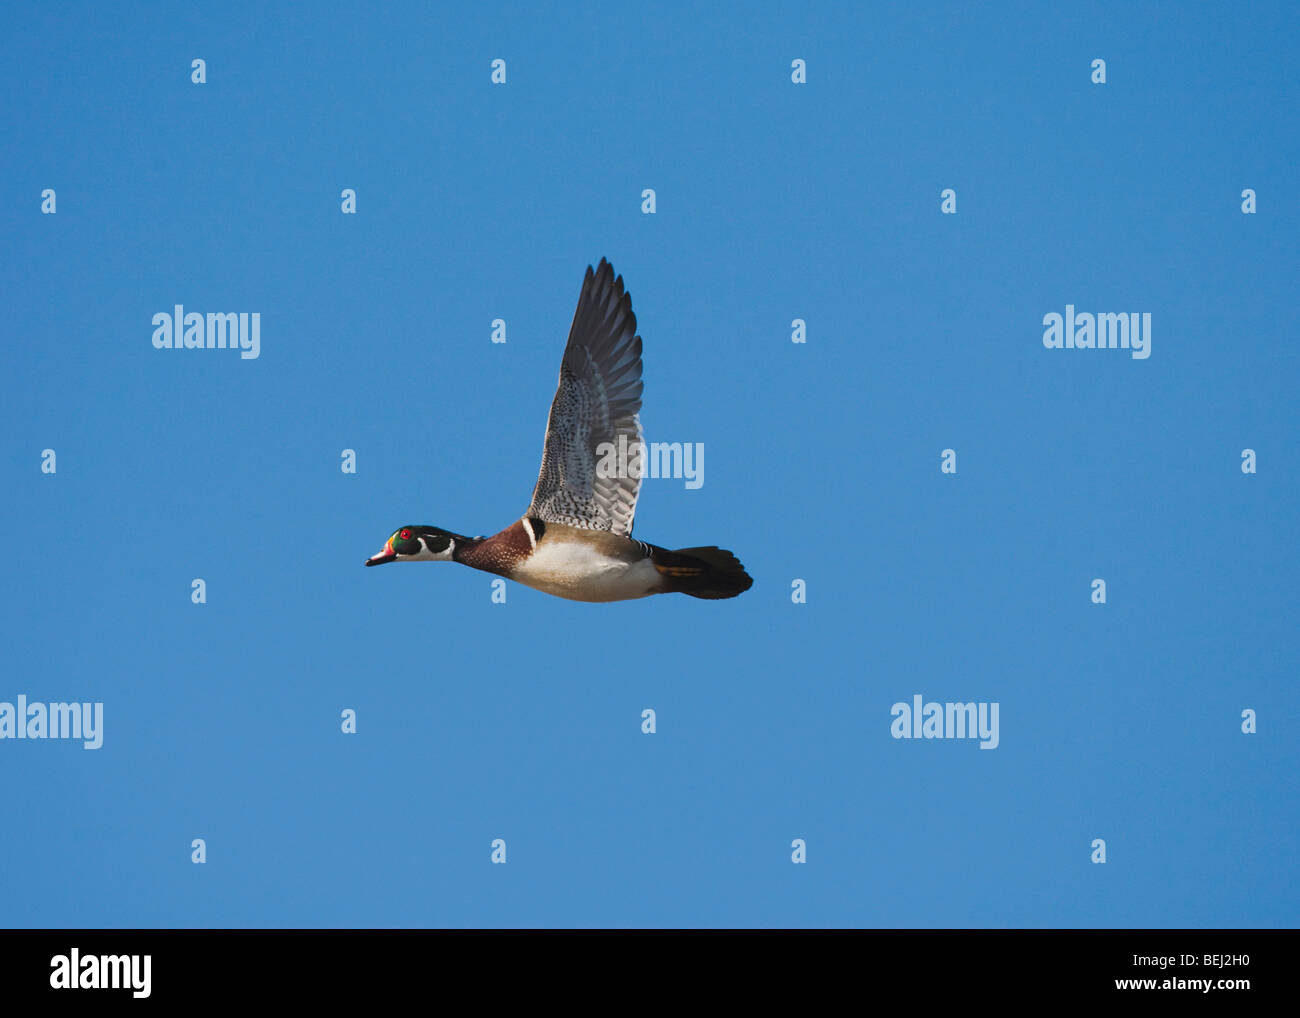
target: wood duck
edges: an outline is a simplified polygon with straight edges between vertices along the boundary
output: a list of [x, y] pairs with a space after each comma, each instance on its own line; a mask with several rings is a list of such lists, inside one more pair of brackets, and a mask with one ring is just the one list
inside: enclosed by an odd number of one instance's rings
[[[753, 582], [733, 553], [713, 546], [668, 550], [630, 537], [640, 484], [642, 343], [623, 279], [604, 258], [595, 271], [588, 265], [561, 365], [558, 388], [550, 410], [541, 466], [532, 501], [523, 517], [492, 537], [468, 537], [430, 526], [406, 525], [391, 534], [382, 550], [364, 563], [368, 567], [394, 562], [453, 561], [508, 578], [553, 595], [577, 601], [606, 602], [677, 592], [704, 599], [732, 598], [749, 589]], [[609, 448], [632, 450], [623, 470], [596, 469]]]

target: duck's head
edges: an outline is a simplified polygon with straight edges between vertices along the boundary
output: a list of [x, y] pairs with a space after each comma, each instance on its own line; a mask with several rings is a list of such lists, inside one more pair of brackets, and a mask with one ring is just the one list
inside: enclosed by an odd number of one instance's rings
[[389, 537], [383, 549], [365, 562], [366, 567], [395, 562], [438, 561], [452, 561], [456, 543], [459, 536], [437, 528], [425, 526], [408, 525], [400, 528]]

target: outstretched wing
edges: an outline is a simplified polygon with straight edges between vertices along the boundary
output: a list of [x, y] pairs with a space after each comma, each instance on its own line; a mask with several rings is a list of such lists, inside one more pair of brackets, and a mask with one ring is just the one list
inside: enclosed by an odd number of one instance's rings
[[629, 295], [609, 263], [603, 258], [597, 270], [587, 269], [561, 366], [558, 388], [551, 407], [539, 477], [526, 515], [583, 529], [604, 530], [627, 537], [631, 532], [640, 483], [641, 431], [638, 415], [641, 405], [641, 342]]

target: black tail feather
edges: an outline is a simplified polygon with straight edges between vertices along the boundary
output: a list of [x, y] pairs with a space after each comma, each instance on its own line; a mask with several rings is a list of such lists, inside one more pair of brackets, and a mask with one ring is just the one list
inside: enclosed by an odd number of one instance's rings
[[750, 588], [753, 582], [740, 562], [732, 552], [712, 546], [672, 550], [656, 549], [651, 561], [664, 578], [666, 590], [704, 599], [724, 599], [737, 596]]

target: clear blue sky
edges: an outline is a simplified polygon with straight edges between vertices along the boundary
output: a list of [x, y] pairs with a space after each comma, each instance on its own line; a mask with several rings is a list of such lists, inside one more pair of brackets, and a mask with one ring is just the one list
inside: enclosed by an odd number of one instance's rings
[[[0, 922], [20, 926], [506, 925], [1293, 926], [1297, 924], [1297, 354], [1296, 5], [758, 5], [692, 12], [640, 5], [330, 7], [7, 5], [0, 16], [5, 368], [1, 376], [4, 699], [103, 701], [104, 746], [0, 740]], [[646, 437], [705, 445], [705, 486], [646, 481], [635, 535], [666, 547], [716, 543], [737, 551], [756, 581], [740, 599], [713, 603], [677, 596], [611, 605], [571, 604], [516, 585], [494, 606], [487, 574], [441, 565], [362, 568], [400, 523], [492, 534], [528, 506], [563, 345], [585, 267], [606, 255], [627, 280], [644, 340]], [[180, 302], [189, 310], [260, 312], [261, 356], [154, 350], [151, 317]], [[924, 698], [1000, 703], [1000, 746], [891, 738], [891, 704]], [[1043, 315], [1078, 310], [1153, 313], [1153, 356], [1043, 348]], [[489, 863], [491, 839], [507, 840], [507, 865]], [[355, 188], [359, 213], [340, 214], [341, 189]], [[492, 319], [508, 321], [508, 343], [489, 343]], [[956, 189], [958, 214], [940, 214], [942, 189]], [[190, 863], [191, 839], [206, 838], [207, 864]], [[357, 735], [340, 733], [342, 709], [358, 711]], [[940, 473], [942, 449], [957, 450], [958, 474]], [[807, 320], [807, 345], [790, 343], [792, 319]], [[191, 59], [207, 61], [207, 84], [190, 83]], [[488, 81], [496, 57], [507, 59], [507, 85]], [[790, 82], [792, 59], [807, 60], [807, 85]], [[657, 734], [640, 733], [642, 709], [657, 710]], [[642, 189], [657, 190], [658, 213], [641, 214]], [[1258, 474], [1241, 473], [1242, 449], [1257, 450]], [[1108, 863], [1090, 863], [1092, 839], [1106, 839]], [[340, 472], [342, 449], [358, 452], [356, 476]], [[792, 839], [806, 839], [808, 863], [791, 864]]]

